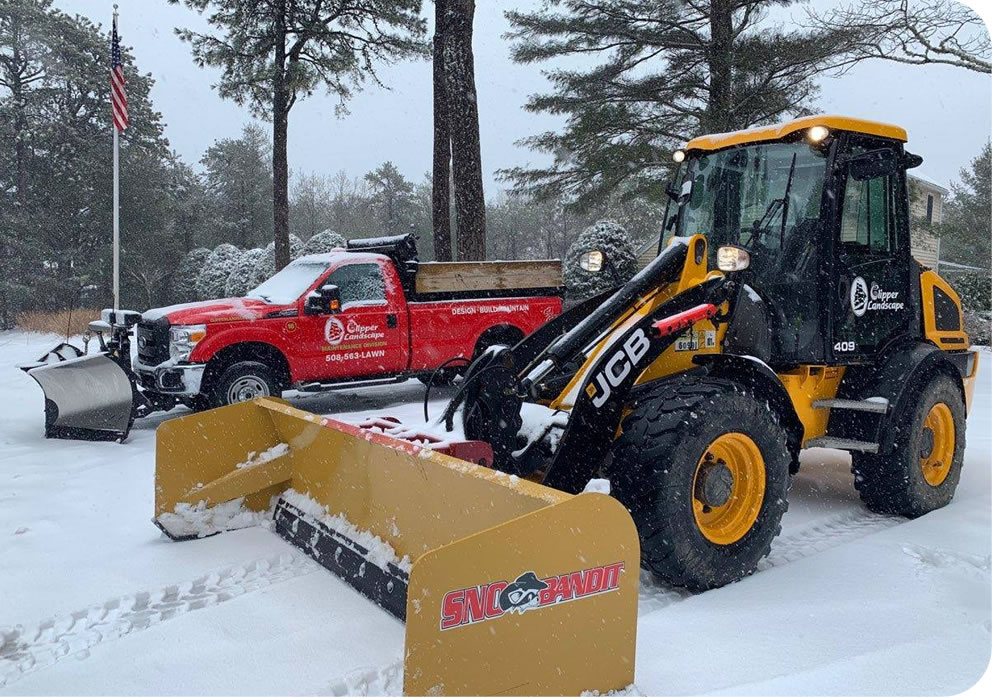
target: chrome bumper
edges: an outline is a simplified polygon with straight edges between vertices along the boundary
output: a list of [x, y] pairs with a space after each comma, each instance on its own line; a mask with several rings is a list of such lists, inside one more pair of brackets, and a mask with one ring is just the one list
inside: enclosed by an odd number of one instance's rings
[[135, 360], [133, 364], [133, 368], [141, 386], [146, 390], [175, 395], [194, 396], [200, 394], [200, 390], [205, 364], [170, 364], [155, 366], [150, 366]]

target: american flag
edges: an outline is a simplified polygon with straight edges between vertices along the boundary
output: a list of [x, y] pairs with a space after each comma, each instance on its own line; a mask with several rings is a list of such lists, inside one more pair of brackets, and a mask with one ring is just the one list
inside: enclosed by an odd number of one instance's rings
[[113, 24], [111, 52], [111, 85], [114, 127], [119, 131], [123, 131], [128, 125], [127, 99], [125, 92], [125, 82], [117, 26], [117, 18], [115, 13]]

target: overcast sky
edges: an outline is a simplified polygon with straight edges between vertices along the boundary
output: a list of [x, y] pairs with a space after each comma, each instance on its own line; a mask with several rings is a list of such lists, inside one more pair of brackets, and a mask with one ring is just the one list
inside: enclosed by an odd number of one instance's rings
[[[861, 64], [841, 78], [822, 77], [822, 92], [817, 104], [819, 111], [893, 122], [909, 131], [909, 149], [925, 157], [920, 173], [946, 187], [989, 138], [992, 127], [992, 77], [945, 66], [904, 66], [880, 60]], [[332, 174], [342, 169], [357, 177], [390, 159], [411, 180], [419, 180], [431, 167], [431, 64], [421, 60], [382, 68], [380, 75], [390, 90], [369, 87], [348, 104], [349, 113], [339, 118], [335, 113], [336, 99], [320, 93], [295, 105], [290, 117], [289, 162], [293, 171]], [[140, 70], [151, 73], [155, 81], [151, 95], [155, 108], [162, 113], [171, 146], [188, 162], [197, 164], [203, 152], [214, 140], [237, 135], [242, 125], [252, 119], [246, 109], [219, 98], [212, 88], [220, 72], [194, 66], [189, 49], [172, 31], [177, 25], [206, 31], [206, 21], [197, 13], [161, 0], [119, 0], [121, 41], [132, 47]], [[488, 196], [505, 185], [493, 182], [495, 170], [530, 163], [545, 163], [541, 157], [515, 144], [519, 139], [558, 126], [557, 118], [529, 113], [522, 108], [529, 94], [543, 91], [547, 84], [538, 67], [516, 65], [509, 59], [510, 47], [501, 35], [509, 28], [502, 14], [506, 9], [540, 6], [539, 0], [479, 0], [475, 24], [476, 79], [479, 93], [483, 163]], [[113, 3], [100, 0], [56, 0], [56, 5], [71, 14], [82, 14], [109, 28]], [[817, 0], [818, 7], [833, 0]], [[425, 2], [425, 12], [434, 8]]]

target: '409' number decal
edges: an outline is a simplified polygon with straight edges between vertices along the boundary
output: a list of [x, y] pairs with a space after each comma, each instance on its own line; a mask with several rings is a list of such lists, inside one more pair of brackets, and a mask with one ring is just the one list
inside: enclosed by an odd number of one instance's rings
[[856, 349], [856, 343], [853, 341], [840, 341], [834, 344], [833, 349], [836, 352], [854, 352]]

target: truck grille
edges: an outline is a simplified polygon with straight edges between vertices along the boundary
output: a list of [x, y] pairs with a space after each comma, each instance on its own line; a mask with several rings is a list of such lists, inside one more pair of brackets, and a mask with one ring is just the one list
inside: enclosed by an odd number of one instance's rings
[[152, 366], [157, 365], [169, 359], [169, 324], [168, 319], [163, 317], [153, 322], [142, 321], [137, 324], [136, 333], [137, 351], [140, 362]]

